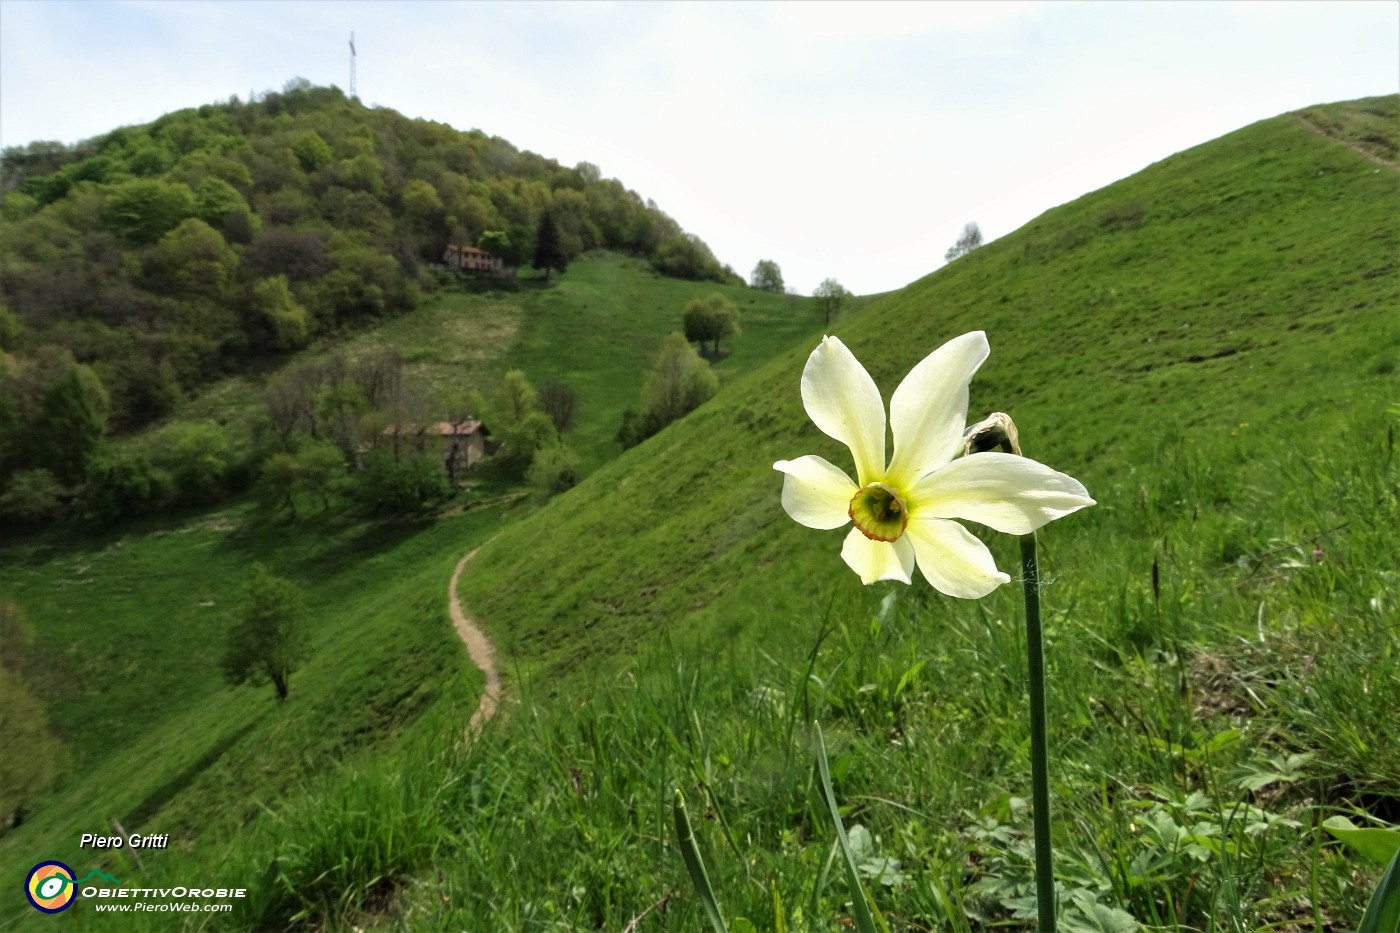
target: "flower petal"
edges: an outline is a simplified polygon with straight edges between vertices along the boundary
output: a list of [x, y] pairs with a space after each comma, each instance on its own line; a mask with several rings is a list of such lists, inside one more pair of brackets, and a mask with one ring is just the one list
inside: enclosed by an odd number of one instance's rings
[[925, 474], [951, 461], [961, 447], [968, 406], [968, 388], [971, 378], [990, 353], [985, 332], [977, 331], [954, 338], [934, 351], [912, 369], [895, 391], [891, 401], [891, 422], [895, 444], [894, 455], [886, 475], [891, 483], [907, 489]]
[[996, 452], [986, 452], [963, 457], [926, 476], [909, 491], [911, 515], [941, 518], [958, 518], [977, 522], [1002, 532], [1020, 535], [1027, 534], [1058, 518], [1095, 503], [1079, 481], [1029, 458]]
[[893, 542], [881, 542], [867, 538], [859, 529], [853, 528], [844, 541], [841, 556], [848, 566], [860, 575], [863, 583], [867, 585], [882, 580], [896, 580], [909, 584], [915, 564], [915, 553], [907, 534]]
[[934, 518], [922, 518], [913, 514], [903, 539], [910, 539], [920, 571], [933, 587], [950, 596], [967, 599], [980, 598], [1011, 579], [998, 570], [987, 547], [963, 527], [955, 522]]
[[801, 390], [805, 410], [820, 430], [849, 447], [854, 459], [859, 483], [863, 485], [883, 476], [885, 463], [885, 411], [878, 389], [866, 370], [838, 338], [827, 336], [810, 355], [802, 375]]
[[800, 524], [817, 529], [831, 529], [840, 527], [850, 521], [849, 512], [850, 502], [858, 488], [845, 472], [824, 459], [814, 455], [809, 455], [790, 461], [777, 461], [773, 468], [785, 474], [781, 503], [789, 516]]

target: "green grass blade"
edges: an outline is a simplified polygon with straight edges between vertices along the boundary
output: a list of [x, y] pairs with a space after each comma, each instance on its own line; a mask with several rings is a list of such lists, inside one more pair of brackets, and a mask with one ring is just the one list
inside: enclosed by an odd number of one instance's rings
[[1397, 933], [1400, 929], [1400, 850], [1397, 850], [1388, 867], [1378, 884], [1357, 933]]
[[677, 788], [674, 795], [673, 810], [675, 827], [682, 855], [694, 886], [715, 933], [729, 933], [722, 918], [699, 851], [686, 810], [683, 795]]
[[820, 898], [821, 892], [825, 889], [831, 868], [839, 849], [839, 841], [833, 843], [823, 863], [813, 887], [810, 900], [809, 911], [810, 916], [815, 917], [819, 915]]
[[878, 928], [869, 903], [859, 880], [858, 870], [841, 819], [830, 776], [820, 724], [814, 723], [816, 731], [816, 750], [823, 791], [835, 826], [837, 837], [844, 859], [853, 905], [853, 913], [857, 928], [862, 933], [890, 933], [882, 919]]

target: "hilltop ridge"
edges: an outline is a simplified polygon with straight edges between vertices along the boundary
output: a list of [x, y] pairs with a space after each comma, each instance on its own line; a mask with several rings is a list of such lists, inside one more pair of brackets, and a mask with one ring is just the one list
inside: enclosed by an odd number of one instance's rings
[[[509, 269], [531, 264], [546, 218], [553, 226], [558, 262], [596, 248], [642, 256], [663, 273], [693, 280], [743, 282], [661, 209], [587, 161], [570, 168], [477, 130], [466, 132], [347, 99], [340, 91], [293, 80], [284, 91], [169, 113], [144, 126], [124, 127], [72, 147], [42, 142], [7, 149], [0, 159], [0, 246], [6, 258], [0, 265], [0, 349], [11, 358], [1, 376], [23, 383], [58, 367], [62, 353], [87, 366], [107, 401], [109, 423], [118, 429], [141, 426], [171, 411], [183, 395], [254, 360], [276, 357], [359, 323], [400, 315], [450, 279], [439, 268], [449, 244], [488, 245]], [[22, 404], [5, 418], [31, 419], [26, 400], [40, 391], [26, 385], [12, 393]]]

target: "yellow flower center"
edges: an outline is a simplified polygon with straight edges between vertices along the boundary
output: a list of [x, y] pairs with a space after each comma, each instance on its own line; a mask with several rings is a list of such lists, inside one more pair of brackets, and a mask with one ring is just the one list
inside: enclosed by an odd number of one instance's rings
[[857, 528], [869, 539], [884, 542], [892, 542], [898, 539], [904, 531], [908, 521], [906, 504], [899, 492], [886, 484], [876, 482], [859, 489], [850, 501], [848, 513]]

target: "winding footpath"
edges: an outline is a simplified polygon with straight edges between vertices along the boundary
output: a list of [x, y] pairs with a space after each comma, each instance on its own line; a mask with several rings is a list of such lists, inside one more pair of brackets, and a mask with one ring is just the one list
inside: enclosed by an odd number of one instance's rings
[[477, 707], [467, 726], [468, 739], [475, 737], [485, 725], [497, 712], [502, 689], [501, 678], [495, 662], [495, 650], [483, 632], [471, 618], [464, 612], [458, 596], [458, 582], [463, 570], [481, 548], [476, 548], [466, 554], [457, 564], [449, 583], [449, 612], [457, 632], [467, 649], [471, 660], [485, 674], [486, 682]]
[[1323, 127], [1315, 123], [1299, 112], [1293, 112], [1293, 116], [1304, 128], [1317, 135], [1350, 149], [1367, 160], [1395, 171], [1400, 171], [1400, 165], [1377, 154], [1353, 142], [1334, 135]]

